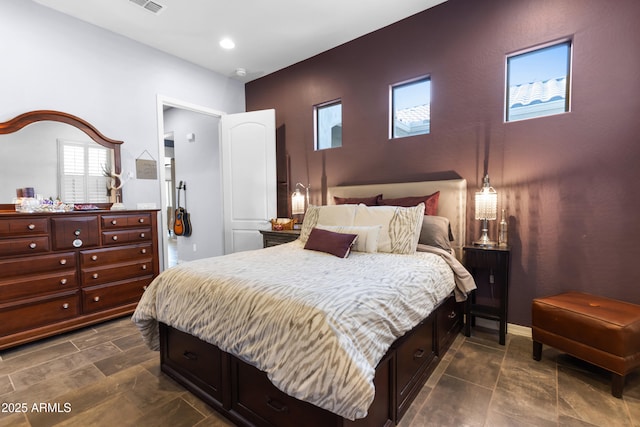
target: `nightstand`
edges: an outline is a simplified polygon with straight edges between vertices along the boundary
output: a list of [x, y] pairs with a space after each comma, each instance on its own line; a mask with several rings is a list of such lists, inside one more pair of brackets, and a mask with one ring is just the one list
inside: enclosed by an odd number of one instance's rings
[[263, 246], [264, 248], [290, 242], [296, 240], [300, 234], [300, 230], [259, 230], [263, 237]]
[[464, 246], [464, 265], [470, 272], [476, 283], [477, 289], [470, 294], [465, 304], [465, 336], [469, 337], [471, 333], [471, 326], [475, 326], [475, 318], [479, 317], [499, 321], [499, 344], [504, 345], [506, 340], [510, 252], [510, 248], [496, 247]]

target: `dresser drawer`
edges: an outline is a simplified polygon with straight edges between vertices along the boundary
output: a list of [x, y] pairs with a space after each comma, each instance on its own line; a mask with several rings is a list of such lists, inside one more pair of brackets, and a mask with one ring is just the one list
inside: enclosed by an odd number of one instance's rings
[[80, 260], [82, 268], [90, 268], [120, 262], [149, 258], [152, 254], [152, 244], [148, 244], [134, 245], [122, 247], [117, 247], [105, 249], [99, 249], [80, 252]]
[[151, 222], [151, 215], [148, 213], [139, 213], [141, 214], [119, 215], [101, 215], [101, 224], [103, 229], [111, 229], [127, 227], [138, 227], [142, 225], [149, 225]]
[[507, 259], [501, 251], [493, 250], [481, 250], [465, 249], [464, 256], [464, 266], [468, 268], [501, 269], [506, 267]]
[[98, 216], [82, 216], [76, 217], [52, 218], [52, 237], [54, 250], [70, 249], [95, 246], [99, 245], [98, 220]]
[[163, 348], [162, 363], [169, 366], [189, 381], [194, 383], [222, 403], [222, 351], [216, 347], [191, 335], [161, 324], [161, 339], [168, 343]]
[[14, 277], [8, 280], [0, 280], [0, 295], [2, 295], [2, 301], [6, 301], [15, 300], [21, 298], [28, 298], [37, 295], [55, 293], [75, 289], [77, 286], [76, 273], [75, 269], [71, 270], [64, 270], [59, 272], [48, 274], [33, 274], [25, 276]]
[[435, 356], [433, 336], [434, 332], [434, 316], [430, 316], [429, 318], [415, 328], [412, 334], [402, 341], [397, 348], [396, 355], [397, 373], [396, 382], [397, 386], [396, 395], [398, 408], [402, 410], [407, 410], [403, 406], [405, 401], [411, 394], [414, 388], [420, 379], [423, 372]]
[[7, 335], [56, 322], [66, 320], [78, 316], [80, 310], [79, 291], [76, 290], [49, 297], [35, 299], [25, 303], [17, 305], [5, 304], [0, 304], [0, 316], [3, 320], [0, 323], [0, 336]]
[[133, 263], [123, 264], [115, 264], [107, 267], [91, 268], [81, 268], [81, 282], [82, 286], [90, 286], [145, 276], [150, 276], [154, 274], [152, 261], [149, 257], [148, 259]]
[[438, 347], [437, 354], [440, 355], [440, 348], [448, 348], [450, 343], [461, 329], [463, 320], [463, 303], [458, 303], [455, 301], [455, 297], [449, 297], [443, 304], [438, 311], [437, 327], [438, 339]]
[[254, 367], [234, 358], [233, 362], [237, 367], [235, 371], [237, 376], [237, 392], [232, 401], [232, 408], [258, 425], [288, 426], [297, 427], [301, 425], [301, 420], [304, 420], [304, 427], [324, 427], [337, 424], [333, 414], [318, 407], [290, 396], [281, 391], [272, 384], [265, 373], [259, 371]]
[[84, 288], [82, 291], [83, 309], [84, 313], [99, 311], [119, 306], [138, 302], [147, 286], [152, 282], [152, 276], [144, 279], [128, 282], [110, 285], [103, 285], [95, 287]]
[[25, 236], [41, 234], [47, 234], [49, 230], [49, 223], [47, 218], [11, 219], [0, 219], [0, 237], [21, 236]]
[[3, 279], [6, 278], [23, 275], [27, 273], [32, 274], [48, 272], [53, 272], [70, 269], [74, 269], [76, 265], [75, 253], [70, 252], [56, 254], [17, 258], [5, 260], [0, 260], [0, 269]]
[[42, 253], [50, 251], [49, 238], [48, 236], [36, 236], [32, 237], [0, 240], [0, 256], [21, 255], [35, 253]]
[[151, 228], [140, 228], [142, 229], [129, 230], [107, 231], [102, 232], [102, 244], [106, 246], [109, 245], [115, 245], [140, 242], [146, 241], [150, 241], [152, 237]]

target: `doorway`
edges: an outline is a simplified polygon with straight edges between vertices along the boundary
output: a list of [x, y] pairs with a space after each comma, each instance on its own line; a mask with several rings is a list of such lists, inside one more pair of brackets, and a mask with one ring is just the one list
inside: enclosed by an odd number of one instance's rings
[[[160, 153], [165, 157], [164, 167], [160, 168], [161, 196], [160, 221], [161, 227], [162, 271], [183, 261], [220, 255], [224, 254], [221, 174], [220, 169], [219, 125], [222, 112], [158, 95], [157, 103], [158, 113], [158, 129]], [[190, 236], [176, 236], [172, 229], [175, 219], [174, 213], [178, 206], [178, 197], [177, 190], [181, 180], [185, 188], [180, 193], [180, 205], [187, 210], [189, 220], [193, 231]]]

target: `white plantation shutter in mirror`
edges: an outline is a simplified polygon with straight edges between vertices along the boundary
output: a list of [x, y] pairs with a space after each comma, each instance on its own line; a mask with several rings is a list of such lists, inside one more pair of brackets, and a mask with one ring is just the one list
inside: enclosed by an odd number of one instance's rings
[[111, 170], [111, 163], [108, 149], [104, 147], [97, 147], [94, 143], [59, 140], [59, 155], [60, 159], [59, 196], [64, 203], [109, 203], [109, 196], [107, 188], [108, 179], [104, 174], [105, 170]]

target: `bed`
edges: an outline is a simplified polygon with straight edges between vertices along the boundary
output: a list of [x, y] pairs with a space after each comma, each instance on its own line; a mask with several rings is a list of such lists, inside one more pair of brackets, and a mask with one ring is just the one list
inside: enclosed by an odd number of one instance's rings
[[[462, 326], [461, 302], [475, 285], [454, 255], [464, 242], [464, 210], [467, 184], [462, 180], [368, 186], [333, 187], [328, 190], [329, 200], [340, 204], [308, 207], [299, 240], [279, 246], [184, 263], [162, 273], [147, 289], [132, 318], [149, 346], [160, 351], [161, 369], [235, 423], [244, 426], [285, 426], [290, 425], [327, 426], [391, 426], [399, 421]], [[445, 248], [437, 241], [424, 244], [426, 224], [446, 217], [447, 232]], [[405, 196], [436, 194], [437, 208], [432, 198], [411, 207]]]

